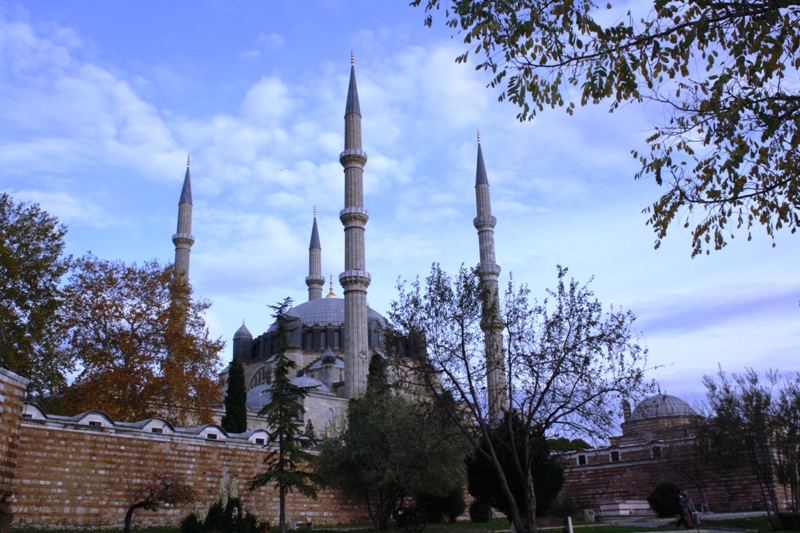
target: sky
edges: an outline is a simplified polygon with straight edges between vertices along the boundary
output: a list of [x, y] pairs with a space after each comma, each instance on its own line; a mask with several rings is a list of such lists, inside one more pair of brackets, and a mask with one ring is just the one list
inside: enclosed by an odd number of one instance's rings
[[725, 249], [692, 259], [690, 231], [675, 224], [658, 250], [644, 210], [663, 193], [651, 179], [633, 180], [639, 168], [630, 151], [646, 149], [645, 139], [663, 111], [651, 105], [627, 105], [610, 115], [607, 106], [580, 108], [570, 117], [562, 109], [546, 110], [531, 122], [519, 123], [514, 105], [497, 101], [498, 91], [487, 87], [491, 75], [453, 60], [467, 48], [436, 13], [432, 29], [423, 26], [424, 11], [400, 0], [193, 0], [118, 2], [39, 0], [19, 3], [0, 0], [0, 189], [18, 201], [35, 202], [68, 226], [67, 252], [130, 262], [173, 261], [178, 202], [188, 154], [192, 154], [193, 232], [190, 279], [196, 295], [214, 302], [206, 317], [212, 335], [229, 341], [221, 357], [226, 363], [232, 355], [232, 335], [244, 320], [254, 336], [266, 331], [271, 320], [269, 306], [290, 295], [298, 303], [307, 301], [308, 247], [315, 205], [322, 246], [323, 272], [337, 280], [344, 263], [343, 229], [337, 215], [343, 206], [343, 117], [352, 50], [355, 55], [365, 151], [365, 206], [370, 214], [366, 234], [369, 306], [384, 314], [397, 294], [396, 281], [426, 275], [435, 261], [451, 272], [478, 263], [474, 186], [478, 129], [492, 194], [497, 261], [502, 268], [501, 282], [527, 283], [540, 300], [556, 282], [557, 264], [568, 267], [571, 276], [590, 285], [600, 302], [635, 313], [634, 328], [649, 351], [648, 375], [664, 391], [694, 404], [704, 400], [703, 375], [754, 368], [798, 371], [800, 281], [793, 274], [800, 259], [796, 237], [784, 231], [773, 242], [759, 226], [749, 243], [740, 231]]

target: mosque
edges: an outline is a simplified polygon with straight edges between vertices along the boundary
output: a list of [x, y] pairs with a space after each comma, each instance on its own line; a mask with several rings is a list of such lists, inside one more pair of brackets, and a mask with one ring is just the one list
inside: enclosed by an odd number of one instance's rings
[[[366, 225], [370, 217], [364, 205], [363, 174], [368, 155], [362, 149], [361, 114], [354, 66], [352, 60], [344, 120], [345, 124], [344, 149], [339, 159], [344, 169], [345, 204], [340, 214], [345, 240], [345, 271], [338, 276], [344, 297], [337, 297], [331, 277], [328, 295], [323, 298], [324, 279], [321, 264], [322, 250], [315, 213], [311, 231], [309, 250], [309, 271], [305, 281], [308, 288], [308, 301], [293, 307], [287, 314], [294, 319], [290, 327], [288, 356], [298, 367], [292, 381], [296, 385], [309, 388], [304, 404], [303, 423], [311, 423], [316, 432], [321, 433], [336, 424], [349, 399], [365, 392], [369, 359], [384, 348], [382, 329], [385, 319], [367, 305], [367, 292], [372, 278], [366, 269]], [[267, 428], [257, 414], [271, 399], [268, 390], [271, 385], [275, 324], [255, 338], [244, 324], [235, 333], [233, 339], [233, 358], [244, 363], [247, 392], [248, 429]], [[477, 216], [473, 222], [478, 232], [481, 263], [481, 280], [496, 298], [500, 267], [495, 263], [494, 230], [496, 219], [492, 216], [489, 186], [479, 139], [475, 180]], [[187, 165], [179, 206], [177, 233], [173, 236], [176, 272], [189, 276], [190, 251], [195, 239], [191, 234], [192, 206], [190, 169]], [[505, 403], [502, 357], [502, 333], [498, 322], [489, 320], [485, 325], [486, 352], [490, 370], [488, 378], [491, 404], [499, 411]], [[227, 383], [229, 365], [220, 375], [221, 383]], [[224, 413], [220, 410], [215, 418], [220, 419]]]

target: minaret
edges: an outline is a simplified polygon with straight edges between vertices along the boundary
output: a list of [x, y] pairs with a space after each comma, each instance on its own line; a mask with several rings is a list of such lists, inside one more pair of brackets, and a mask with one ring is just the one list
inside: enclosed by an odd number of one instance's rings
[[506, 380], [504, 366], [502, 324], [499, 317], [499, 297], [498, 280], [501, 269], [495, 261], [494, 228], [496, 224], [496, 218], [492, 216], [489, 184], [487, 177], [478, 132], [478, 144], [476, 178], [475, 186], [476, 194], [477, 215], [473, 223], [478, 232], [480, 253], [480, 262], [479, 273], [484, 300], [481, 327], [484, 333], [486, 363], [487, 367], [487, 386], [489, 398], [489, 411], [490, 417], [508, 409], [506, 393]]
[[308, 287], [309, 297], [309, 301], [322, 298], [322, 290], [325, 280], [321, 273], [321, 248], [317, 225], [316, 212], [316, 205], [314, 208], [314, 217], [309, 250], [309, 275], [306, 279], [306, 283]]
[[344, 384], [344, 396], [350, 399], [365, 392], [368, 369], [367, 289], [371, 279], [365, 264], [365, 226], [368, 220], [368, 212], [364, 209], [363, 192], [363, 168], [367, 161], [367, 154], [362, 151], [361, 126], [361, 116], [354, 67], [354, 60], [351, 53], [351, 68], [345, 115], [345, 143], [344, 150], [340, 155], [340, 162], [344, 168], [345, 188], [345, 207], [340, 213], [340, 219], [344, 227], [345, 237], [345, 271], [338, 277], [344, 292], [345, 307], [344, 342], [345, 375]]
[[179, 202], [177, 233], [173, 235], [172, 240], [175, 246], [175, 260], [174, 262], [176, 275], [184, 275], [187, 281], [189, 277], [190, 251], [195, 239], [191, 233], [192, 227], [192, 199], [190, 173], [190, 155], [187, 159], [187, 167], [182, 191]]

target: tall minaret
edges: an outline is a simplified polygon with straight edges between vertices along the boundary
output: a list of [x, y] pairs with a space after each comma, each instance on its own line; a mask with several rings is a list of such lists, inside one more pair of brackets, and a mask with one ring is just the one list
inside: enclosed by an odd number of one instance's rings
[[314, 218], [310, 243], [309, 252], [309, 275], [306, 279], [306, 283], [308, 287], [309, 295], [309, 301], [322, 298], [322, 290], [325, 280], [321, 273], [321, 248], [317, 225], [316, 212], [316, 205], [314, 208]]
[[494, 228], [496, 224], [496, 218], [492, 216], [489, 184], [486, 173], [480, 142], [480, 135], [478, 132], [478, 144], [476, 178], [475, 186], [476, 194], [477, 215], [473, 223], [478, 232], [480, 253], [479, 275], [485, 299], [483, 303], [483, 316], [481, 322], [481, 328], [484, 333], [486, 363], [487, 367], [487, 387], [489, 395], [489, 414], [493, 415], [508, 409], [506, 390], [506, 381], [504, 365], [502, 325], [499, 315], [499, 299], [498, 278], [501, 270], [495, 261]]
[[194, 243], [195, 239], [191, 233], [192, 227], [192, 199], [190, 173], [190, 155], [187, 159], [187, 167], [181, 195], [179, 202], [177, 233], [173, 235], [172, 240], [175, 246], [175, 273], [185, 276], [188, 282], [190, 259], [190, 251], [191, 247]]
[[361, 128], [361, 116], [354, 67], [354, 60], [351, 53], [351, 69], [345, 116], [345, 143], [344, 150], [340, 155], [340, 162], [344, 168], [345, 186], [345, 207], [340, 213], [340, 219], [344, 227], [345, 237], [345, 271], [338, 277], [344, 292], [345, 307], [344, 346], [345, 372], [344, 395], [347, 399], [355, 397], [365, 392], [368, 369], [367, 289], [371, 279], [365, 264], [365, 226], [368, 220], [368, 212], [364, 209], [363, 192], [363, 168], [367, 161], [367, 154], [362, 151]]

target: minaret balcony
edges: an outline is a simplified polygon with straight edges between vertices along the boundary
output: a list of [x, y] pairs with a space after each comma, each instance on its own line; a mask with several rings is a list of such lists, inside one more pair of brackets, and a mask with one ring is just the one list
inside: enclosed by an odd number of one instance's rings
[[350, 227], [362, 227], [368, 222], [369, 218], [368, 211], [361, 207], [349, 207], [340, 211], [340, 220], [346, 229]]
[[192, 234], [184, 233], [177, 233], [172, 236], [173, 243], [177, 246], [191, 247], [195, 243], [195, 238]]
[[368, 158], [365, 151], [349, 149], [342, 151], [339, 158], [341, 163], [346, 169], [350, 167], [363, 167], [367, 162]]
[[473, 223], [476, 229], [481, 230], [489, 229], [493, 229], [496, 225], [496, 217], [490, 215], [488, 216], [482, 215], [474, 218]]
[[369, 286], [372, 278], [368, 272], [361, 270], [350, 270], [344, 272], [339, 275], [339, 281], [341, 285], [346, 291], [362, 289], [366, 290]]

